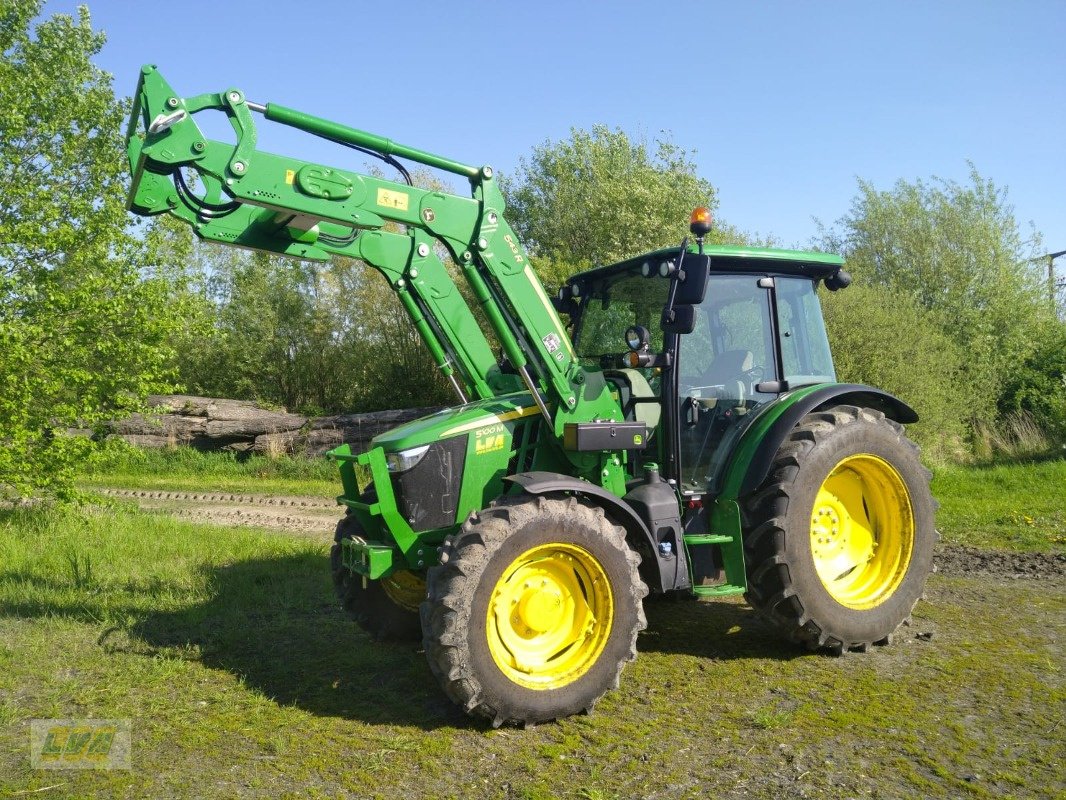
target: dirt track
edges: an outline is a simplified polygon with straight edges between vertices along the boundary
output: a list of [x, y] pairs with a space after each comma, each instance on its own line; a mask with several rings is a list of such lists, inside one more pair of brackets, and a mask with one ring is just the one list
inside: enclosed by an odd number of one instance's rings
[[142, 510], [163, 513], [194, 521], [227, 526], [251, 526], [286, 531], [330, 540], [337, 521], [342, 513], [336, 501], [324, 497], [219, 493], [149, 490], [103, 489], [98, 491], [105, 496], [134, 501]]
[[[132, 500], [143, 510], [160, 512], [195, 521], [227, 526], [252, 526], [292, 532], [329, 541], [341, 510], [330, 498], [307, 496], [262, 495], [226, 493], [198, 493], [177, 491], [105, 489], [100, 492], [109, 497]], [[1066, 554], [1034, 553], [989, 550], [957, 545], [942, 545], [937, 550], [936, 571], [950, 576], [985, 575], [998, 578], [1059, 579], [1066, 577]]]

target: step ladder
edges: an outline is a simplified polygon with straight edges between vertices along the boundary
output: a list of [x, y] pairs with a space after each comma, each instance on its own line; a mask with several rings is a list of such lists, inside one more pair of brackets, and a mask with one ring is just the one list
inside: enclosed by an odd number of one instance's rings
[[709, 586], [696, 585], [694, 579], [691, 592], [698, 597], [712, 596], [716, 597], [741, 594], [746, 591], [746, 582], [743, 547], [739, 530], [737, 536], [718, 534], [689, 534], [682, 537], [689, 552], [689, 562], [691, 570], [693, 548], [711, 546], [719, 546], [721, 555], [720, 561], [725, 573], [725, 583]]

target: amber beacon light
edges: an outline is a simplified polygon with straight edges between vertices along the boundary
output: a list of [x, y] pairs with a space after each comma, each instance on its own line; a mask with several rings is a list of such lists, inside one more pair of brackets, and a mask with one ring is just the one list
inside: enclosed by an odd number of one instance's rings
[[701, 238], [707, 235], [710, 231], [712, 227], [712, 216], [710, 210], [705, 207], [698, 207], [692, 213], [690, 217], [690, 231], [696, 236]]

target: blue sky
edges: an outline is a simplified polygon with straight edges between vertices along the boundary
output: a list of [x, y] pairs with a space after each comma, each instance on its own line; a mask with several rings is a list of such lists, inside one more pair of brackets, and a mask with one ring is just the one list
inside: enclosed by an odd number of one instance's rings
[[[812, 218], [832, 223], [849, 209], [859, 176], [885, 189], [897, 181], [935, 176], [966, 181], [969, 161], [1008, 193], [1020, 224], [1032, 221], [1044, 237], [1045, 251], [1066, 249], [1066, 0], [991, 2], [587, 2], [295, 2], [98, 0], [88, 3], [94, 24], [110, 39], [97, 63], [114, 75], [118, 93], [132, 94], [140, 63], [156, 63], [177, 91], [185, 96], [236, 86], [252, 100], [292, 106], [468, 163], [489, 165], [508, 173], [537, 145], [600, 122], [651, 139], [666, 131], [673, 142], [694, 153], [699, 173], [719, 189], [720, 217], [746, 231], [771, 234], [785, 245], [805, 244], [817, 230]], [[351, 158], [327, 143], [271, 126], [260, 139], [263, 148], [357, 169]], [[73, 12], [76, 2], [50, 0], [43, 13]]]

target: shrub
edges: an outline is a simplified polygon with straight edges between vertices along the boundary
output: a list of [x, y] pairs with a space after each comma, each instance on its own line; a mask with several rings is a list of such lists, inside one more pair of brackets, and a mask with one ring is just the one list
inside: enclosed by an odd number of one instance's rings
[[910, 429], [912, 437], [924, 448], [927, 460], [938, 461], [960, 458], [966, 454], [969, 406], [962, 399], [964, 393], [960, 384], [962, 354], [935, 322], [910, 296], [882, 286], [854, 285], [840, 292], [823, 294], [824, 311], [838, 377], [842, 381], [870, 384], [896, 395], [916, 409], [921, 420]]

